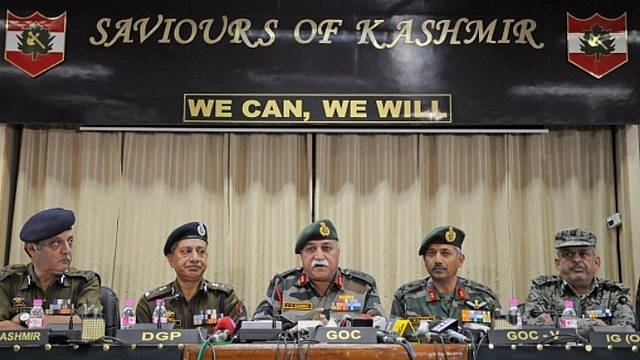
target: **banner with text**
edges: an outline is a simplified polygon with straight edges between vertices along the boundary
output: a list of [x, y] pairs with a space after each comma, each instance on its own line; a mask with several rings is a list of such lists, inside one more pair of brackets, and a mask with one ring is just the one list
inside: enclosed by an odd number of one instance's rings
[[438, 128], [640, 124], [640, 2], [632, 0], [557, 0], [472, 1], [464, 0], [409, 1], [389, 0], [381, 2], [361, 1], [260, 0], [188, 1], [4, 0], [0, 6], [3, 23], [0, 40], [4, 60], [0, 64], [0, 122], [26, 124], [70, 124], [104, 126], [234, 127], [320, 129], [368, 128], [380, 130]]

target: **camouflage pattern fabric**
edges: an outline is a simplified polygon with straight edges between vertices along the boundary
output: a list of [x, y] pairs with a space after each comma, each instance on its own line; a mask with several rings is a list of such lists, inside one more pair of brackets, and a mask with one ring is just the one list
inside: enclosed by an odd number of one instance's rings
[[429, 317], [436, 319], [454, 318], [462, 322], [462, 310], [478, 310], [493, 313], [499, 305], [498, 297], [493, 290], [478, 282], [461, 277], [458, 277], [456, 289], [453, 294], [439, 294], [431, 278], [427, 277], [407, 283], [399, 287], [395, 293], [392, 304], [391, 317], [400, 318]]
[[635, 326], [636, 320], [630, 297], [630, 288], [623, 284], [609, 280], [600, 279], [596, 277], [589, 290], [585, 295], [579, 296], [575, 293], [570, 285], [557, 275], [539, 276], [532, 280], [532, 284], [526, 302], [525, 310], [523, 316], [523, 323], [530, 325], [544, 325], [544, 320], [539, 316], [532, 316], [549, 310], [556, 312], [559, 316], [564, 308], [564, 300], [572, 300], [578, 317], [585, 317], [578, 320], [578, 332], [585, 337], [596, 323], [595, 319], [599, 319], [610, 325]]
[[[319, 320], [319, 308], [326, 309], [331, 309], [331, 317], [340, 321], [345, 314], [354, 317], [364, 313], [385, 317], [385, 313], [377, 292], [375, 280], [371, 275], [358, 271], [339, 268], [333, 282], [325, 296], [320, 296], [316, 291], [313, 284], [300, 267], [296, 267], [276, 276], [270, 281], [265, 298], [260, 303], [257, 307], [253, 319], [272, 319], [274, 304], [277, 312], [281, 309], [281, 319], [285, 322], [294, 323], [300, 320]], [[277, 290], [274, 289], [277, 282]]]

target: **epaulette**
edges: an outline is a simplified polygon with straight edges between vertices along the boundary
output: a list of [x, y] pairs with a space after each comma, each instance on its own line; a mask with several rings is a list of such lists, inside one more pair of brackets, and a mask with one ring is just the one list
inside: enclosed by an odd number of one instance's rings
[[226, 283], [212, 282], [207, 282], [209, 281], [205, 282], [205, 286], [210, 290], [217, 291], [221, 291], [226, 293], [229, 294], [233, 292], [233, 288], [232, 285]]
[[602, 280], [600, 284], [606, 289], [608, 290], [612, 290], [625, 291], [630, 292], [630, 288], [625, 284], [621, 283], [611, 280], [605, 280], [607, 279], [603, 280]]
[[15, 274], [26, 273], [26, 271], [27, 265], [21, 264], [13, 264], [15, 265], [10, 265], [6, 266], [1, 270], [0, 271], [0, 281], [3, 280], [9, 276]]
[[157, 298], [163, 298], [171, 294], [172, 292], [172, 287], [169, 285], [164, 285], [148, 291], [147, 291], [144, 296], [147, 301], [153, 300]]
[[81, 277], [87, 280], [91, 280], [96, 277], [101, 278], [98, 274], [93, 271], [89, 270], [80, 270], [73, 268], [69, 268], [68, 270], [63, 273], [67, 277]]
[[396, 295], [398, 296], [402, 296], [415, 290], [423, 287], [426, 283], [425, 279], [418, 279], [413, 281], [406, 283], [399, 287], [396, 291]]
[[492, 289], [485, 285], [479, 282], [469, 279], [463, 278], [463, 284], [467, 287], [480, 292], [487, 294], [492, 297], [492, 298], [497, 299], [497, 295]]
[[374, 277], [366, 273], [360, 271], [349, 269], [342, 269], [342, 274], [343, 274], [349, 277], [353, 277], [364, 281], [373, 287], [377, 286], [376, 285]]
[[562, 279], [561, 279], [559, 275], [542, 275], [537, 277], [532, 280], [532, 283], [536, 285], [542, 285], [561, 282]]
[[281, 273], [276, 275], [276, 277], [278, 277], [284, 279], [290, 276], [295, 275], [297, 276], [302, 270], [302, 267], [296, 267], [287, 270]]

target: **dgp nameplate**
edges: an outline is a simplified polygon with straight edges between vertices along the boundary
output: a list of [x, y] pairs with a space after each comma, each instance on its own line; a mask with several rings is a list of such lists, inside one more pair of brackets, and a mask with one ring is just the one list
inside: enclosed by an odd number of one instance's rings
[[169, 330], [163, 329], [148, 329], [144, 330], [140, 329], [132, 329], [116, 330], [116, 337], [128, 343], [134, 343], [138, 345], [155, 345], [159, 344], [174, 345], [189, 343], [201, 343], [206, 337], [206, 329], [201, 328], [199, 329], [173, 329]]

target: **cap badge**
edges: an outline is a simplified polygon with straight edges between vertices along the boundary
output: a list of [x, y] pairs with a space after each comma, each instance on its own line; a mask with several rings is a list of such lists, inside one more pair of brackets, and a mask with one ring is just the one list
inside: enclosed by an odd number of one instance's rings
[[325, 237], [329, 236], [331, 232], [329, 228], [326, 224], [325, 222], [320, 222], [319, 227], [319, 233], [324, 237]]
[[201, 223], [199, 223], [197, 227], [197, 231], [200, 236], [205, 236], [206, 234], [206, 230], [203, 224]]
[[456, 232], [454, 231], [452, 226], [450, 226], [448, 230], [445, 234], [445, 240], [448, 242], [454, 242], [457, 236]]

